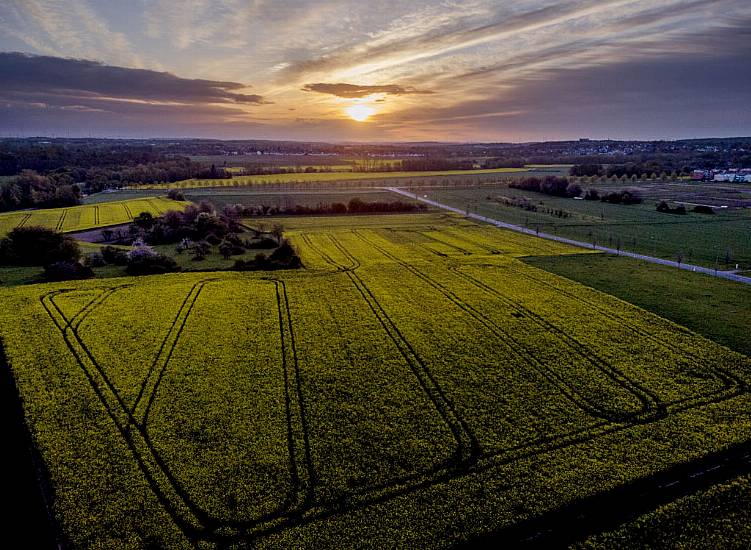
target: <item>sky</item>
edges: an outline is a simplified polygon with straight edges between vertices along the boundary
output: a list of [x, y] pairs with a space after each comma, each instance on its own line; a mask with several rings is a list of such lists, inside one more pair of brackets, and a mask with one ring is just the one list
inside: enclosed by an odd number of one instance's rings
[[1, 0], [0, 5], [0, 137], [38, 135], [65, 137], [202, 137], [232, 139], [283, 139], [329, 141], [385, 141], [516, 142], [573, 139], [667, 139], [751, 135], [751, 1], [743, 0], [341, 0]]

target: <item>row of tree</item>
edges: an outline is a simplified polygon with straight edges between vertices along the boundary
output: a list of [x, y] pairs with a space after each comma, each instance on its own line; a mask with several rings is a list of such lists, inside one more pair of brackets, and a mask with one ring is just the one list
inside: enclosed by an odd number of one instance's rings
[[353, 198], [347, 204], [339, 202], [335, 203], [321, 203], [314, 206], [299, 205], [291, 206], [277, 206], [257, 205], [253, 206], [235, 205], [225, 208], [225, 212], [230, 208], [240, 217], [253, 217], [273, 215], [333, 215], [375, 213], [407, 213], [424, 211], [428, 209], [425, 204], [400, 201], [364, 201], [358, 198]]
[[651, 178], [654, 179], [660, 175], [675, 177], [691, 174], [691, 167], [687, 166], [676, 169], [670, 165], [666, 165], [654, 160], [640, 163], [613, 164], [606, 167], [601, 164], [578, 164], [571, 167], [569, 171], [569, 175], [575, 177], [640, 178], [645, 179]]

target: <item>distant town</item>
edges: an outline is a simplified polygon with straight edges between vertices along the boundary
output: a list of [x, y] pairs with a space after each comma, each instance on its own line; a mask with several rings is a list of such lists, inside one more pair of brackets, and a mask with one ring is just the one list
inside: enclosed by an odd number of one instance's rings
[[740, 169], [734, 168], [733, 169], [723, 170], [713, 169], [715, 170], [694, 170], [691, 175], [691, 179], [697, 181], [731, 182], [736, 183], [751, 183], [751, 169], [747, 168]]

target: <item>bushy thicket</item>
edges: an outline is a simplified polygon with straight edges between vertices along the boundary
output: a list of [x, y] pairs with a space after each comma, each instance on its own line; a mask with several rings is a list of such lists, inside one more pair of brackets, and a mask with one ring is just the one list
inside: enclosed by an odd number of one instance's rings
[[80, 249], [77, 243], [73, 238], [40, 226], [17, 227], [0, 241], [0, 265], [37, 266], [44, 266], [58, 262], [78, 262], [81, 255]]
[[175, 260], [163, 254], [158, 253], [153, 249], [147, 245], [141, 243], [128, 253], [128, 258], [126, 272], [130, 275], [140, 275], [161, 274], [171, 272], [179, 271], [180, 268]]
[[90, 267], [74, 261], [59, 261], [44, 267], [43, 278], [48, 281], [54, 281], [75, 280], [91, 278], [95, 275]]

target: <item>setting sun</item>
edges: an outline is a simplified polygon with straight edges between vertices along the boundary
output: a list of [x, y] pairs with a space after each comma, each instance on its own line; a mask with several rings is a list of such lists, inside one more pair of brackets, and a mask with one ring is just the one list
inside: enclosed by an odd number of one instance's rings
[[354, 120], [360, 122], [366, 121], [369, 117], [375, 113], [375, 109], [367, 105], [360, 104], [356, 104], [349, 107], [345, 109], [346, 113]]

